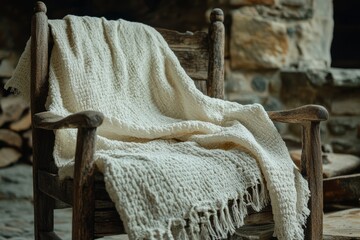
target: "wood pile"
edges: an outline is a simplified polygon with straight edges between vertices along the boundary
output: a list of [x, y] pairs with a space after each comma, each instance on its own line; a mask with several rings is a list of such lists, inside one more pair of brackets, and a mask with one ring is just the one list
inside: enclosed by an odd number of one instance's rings
[[[16, 96], [5, 91], [1, 91], [0, 106], [0, 169], [19, 161], [31, 162], [32, 154], [31, 145], [31, 119], [29, 107], [29, 104], [24, 101], [20, 96]], [[3, 80], [0, 87], [3, 89]]]

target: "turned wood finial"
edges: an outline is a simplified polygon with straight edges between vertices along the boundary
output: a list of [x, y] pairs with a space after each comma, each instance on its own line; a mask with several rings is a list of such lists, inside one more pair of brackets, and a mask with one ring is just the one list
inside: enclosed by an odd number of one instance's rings
[[34, 11], [35, 13], [39, 12], [43, 12], [45, 13], [47, 12], [47, 8], [45, 4], [46, 3], [44, 3], [41, 1], [37, 1], [34, 7]]
[[211, 11], [210, 18], [211, 22], [215, 22], [218, 21], [223, 22], [224, 20], [224, 15], [223, 11], [219, 8], [215, 8]]

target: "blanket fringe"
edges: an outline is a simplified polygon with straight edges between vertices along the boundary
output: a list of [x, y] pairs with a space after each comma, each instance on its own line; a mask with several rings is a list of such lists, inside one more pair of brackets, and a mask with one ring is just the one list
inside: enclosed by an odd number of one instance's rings
[[[187, 223], [184, 219], [173, 219], [169, 221], [169, 226], [168, 231], [166, 231], [161, 239], [190, 240], [201, 240], [224, 239], [233, 234], [236, 229], [244, 225], [244, 219], [248, 213], [248, 207], [251, 206], [255, 211], [259, 211], [268, 203], [269, 199], [267, 191], [262, 182], [256, 186], [250, 187], [251, 191], [246, 191], [238, 194], [237, 198], [229, 200], [233, 204], [229, 206], [228, 202], [217, 202], [216, 206], [214, 206], [209, 202], [203, 202], [194, 207], [189, 211]], [[158, 235], [153, 232], [150, 236]]]
[[[234, 234], [236, 229], [244, 225], [244, 219], [248, 214], [248, 208], [250, 207], [256, 211], [259, 211], [269, 203], [270, 199], [263, 179], [259, 179], [257, 183], [246, 190], [238, 192], [236, 197], [230, 197], [225, 201], [204, 201], [192, 207], [184, 217], [185, 218], [176, 218], [168, 219], [167, 229], [159, 228], [148, 229], [136, 236], [129, 235], [129, 239], [144, 240], [204, 240], [225, 239]], [[301, 213], [301, 220], [305, 223], [307, 215], [306, 211], [305, 213]], [[295, 234], [300, 234], [297, 230]], [[306, 204], [302, 202], [298, 204]]]

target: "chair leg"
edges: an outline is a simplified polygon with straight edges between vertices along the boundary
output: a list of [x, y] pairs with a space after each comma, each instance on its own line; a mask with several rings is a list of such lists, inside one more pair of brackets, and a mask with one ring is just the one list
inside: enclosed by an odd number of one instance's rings
[[308, 206], [311, 212], [309, 218], [308, 216], [305, 232], [305, 240], [314, 240], [323, 239], [323, 177], [321, 151], [320, 133], [319, 122], [312, 122], [303, 125], [303, 144], [302, 167], [302, 174], [307, 177], [308, 182], [311, 195]]
[[94, 219], [95, 203], [94, 180], [94, 171], [93, 156], [95, 148], [96, 128], [79, 128], [78, 130], [76, 151], [75, 156], [74, 185], [73, 206], [73, 225], [72, 233], [73, 239], [89, 240], [94, 239]]
[[43, 233], [52, 233], [54, 229], [54, 200], [45, 194], [38, 190], [39, 191], [34, 191], [34, 230], [35, 240], [49, 239], [53, 239], [55, 238], [51, 238], [43, 237]]

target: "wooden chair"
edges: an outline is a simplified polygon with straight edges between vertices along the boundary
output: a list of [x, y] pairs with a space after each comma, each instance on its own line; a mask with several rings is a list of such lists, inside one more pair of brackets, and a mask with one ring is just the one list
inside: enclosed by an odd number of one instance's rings
[[[102, 123], [103, 117], [102, 113], [92, 111], [82, 112], [63, 118], [54, 115], [46, 111], [45, 104], [48, 88], [48, 68], [51, 43], [45, 4], [37, 1], [32, 22], [31, 58], [31, 107], [33, 134], [33, 170], [34, 192], [35, 239], [61, 239], [54, 233], [53, 222], [54, 209], [66, 207], [73, 207], [72, 239], [93, 239], [102, 236], [125, 233], [121, 221], [105, 189], [102, 177], [91, 165], [94, 151], [94, 139], [96, 128]], [[189, 75], [193, 78], [198, 88], [204, 93], [212, 97], [223, 98], [224, 72], [224, 37], [223, 14], [220, 9], [215, 9], [211, 12], [209, 32], [183, 33], [162, 29], [158, 29], [170, 45]], [[310, 105], [287, 111], [279, 112], [269, 112], [270, 118], [276, 121], [300, 124], [303, 128], [303, 140], [302, 173], [309, 181], [309, 186], [312, 194], [309, 204], [311, 215], [308, 219], [306, 230], [306, 239], [322, 239], [322, 165], [320, 153], [319, 122], [327, 119], [327, 111], [319, 106]], [[75, 163], [74, 180], [59, 181], [56, 168], [52, 154], [54, 145], [54, 135], [52, 130], [62, 128], [78, 128], [78, 136]], [[267, 219], [271, 211], [248, 215], [247, 222], [258, 223], [258, 219]]]

